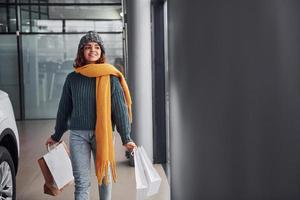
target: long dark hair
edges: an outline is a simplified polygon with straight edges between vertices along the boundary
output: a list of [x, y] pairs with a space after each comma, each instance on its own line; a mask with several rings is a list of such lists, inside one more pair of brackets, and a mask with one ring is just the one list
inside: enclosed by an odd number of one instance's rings
[[[85, 65], [88, 64], [84, 57], [84, 47], [83, 47], [79, 49], [78, 50], [77, 55], [75, 59], [73, 67], [77, 68]], [[95, 62], [98, 64], [106, 63], [107, 59], [106, 58], [105, 51], [104, 51], [102, 46], [100, 45], [101, 50], [101, 54], [100, 58]]]

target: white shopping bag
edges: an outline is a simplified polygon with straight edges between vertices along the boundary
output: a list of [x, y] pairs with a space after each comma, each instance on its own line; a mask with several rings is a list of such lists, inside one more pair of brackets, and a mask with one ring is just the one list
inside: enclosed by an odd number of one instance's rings
[[141, 159], [144, 169], [147, 180], [148, 186], [148, 191], [147, 196], [151, 196], [157, 193], [158, 193], [161, 182], [161, 178], [156, 170], [153, 166], [153, 165], [148, 156], [142, 145], [139, 150]]
[[148, 186], [144, 171], [142, 163], [140, 157], [139, 152], [140, 151], [136, 150], [134, 152], [135, 173], [136, 187], [136, 200], [143, 200], [146, 198], [148, 191]]
[[43, 156], [44, 159], [51, 173], [53, 178], [56, 185], [59, 190], [74, 180], [74, 178], [72, 172], [72, 167], [70, 159], [63, 142], [61, 143], [60, 143], [55, 147], [51, 150], [49, 148], [49, 152]]

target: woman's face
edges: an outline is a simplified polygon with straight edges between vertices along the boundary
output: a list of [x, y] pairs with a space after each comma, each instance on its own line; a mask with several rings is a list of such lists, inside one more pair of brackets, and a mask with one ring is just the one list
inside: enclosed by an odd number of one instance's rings
[[84, 47], [84, 57], [87, 63], [91, 64], [92, 63], [96, 63], [96, 61], [100, 59], [101, 53], [101, 49], [98, 43], [94, 42], [91, 42], [87, 43]]

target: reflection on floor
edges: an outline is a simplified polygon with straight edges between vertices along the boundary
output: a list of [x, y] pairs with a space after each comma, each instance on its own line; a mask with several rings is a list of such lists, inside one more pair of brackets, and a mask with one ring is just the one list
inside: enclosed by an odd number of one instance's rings
[[[46, 199], [65, 200], [70, 200], [74, 199], [73, 193], [74, 191], [74, 185], [68, 186], [59, 196], [55, 197], [50, 196], [43, 193], [43, 188], [44, 180], [37, 162], [37, 159], [41, 157], [46, 151], [44, 143], [53, 131], [55, 120], [32, 120], [28, 121], [23, 121], [17, 122], [20, 138], [20, 160], [19, 170], [17, 176], [17, 200], [42, 200]], [[129, 166], [124, 154], [124, 152], [119, 135], [116, 132], [116, 154], [118, 178], [117, 183], [113, 183], [113, 191], [112, 200], [135, 200], [135, 181], [134, 168]], [[162, 181], [159, 193], [147, 199], [148, 200], [170, 200], [170, 190], [168, 182], [162, 167], [161, 165], [155, 165], [155, 166], [162, 178]], [[90, 192], [90, 199], [95, 200], [99, 199], [96, 178], [92, 169], [92, 184]], [[68, 138], [69, 134], [65, 133], [63, 139], [68, 145]]]

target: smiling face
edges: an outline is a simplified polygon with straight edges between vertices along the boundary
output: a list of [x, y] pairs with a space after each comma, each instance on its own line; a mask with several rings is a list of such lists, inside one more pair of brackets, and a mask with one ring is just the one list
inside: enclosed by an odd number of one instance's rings
[[95, 63], [96, 63], [96, 61], [100, 59], [101, 53], [101, 49], [98, 43], [94, 42], [90, 42], [86, 44], [83, 48], [84, 57], [86, 61], [88, 64]]

